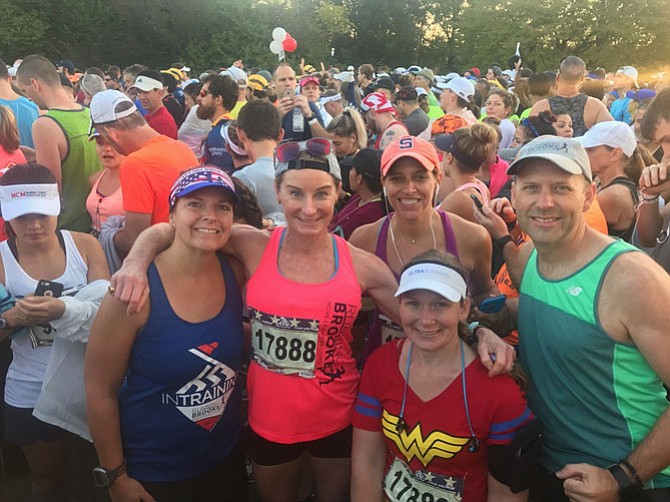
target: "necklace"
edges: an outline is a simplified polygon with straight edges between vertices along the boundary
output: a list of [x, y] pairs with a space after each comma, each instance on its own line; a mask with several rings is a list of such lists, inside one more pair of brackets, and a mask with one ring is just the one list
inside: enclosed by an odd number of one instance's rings
[[[403, 255], [400, 252], [397, 246], [395, 237], [393, 229], [393, 221], [392, 219], [389, 225], [389, 229], [391, 237], [392, 244], [396, 254], [402, 266], [404, 266], [406, 262]], [[433, 241], [433, 248], [431, 249], [436, 249], [437, 245], [436, 241], [436, 237], [433, 226], [432, 221], [432, 211], [431, 213], [430, 224], [430, 228]], [[416, 239], [410, 239], [411, 244], [416, 244]]]

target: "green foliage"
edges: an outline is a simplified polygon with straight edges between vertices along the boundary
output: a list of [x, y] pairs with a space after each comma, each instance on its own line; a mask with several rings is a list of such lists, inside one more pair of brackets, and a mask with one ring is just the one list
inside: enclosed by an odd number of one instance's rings
[[[251, 0], [247, 3], [236, 0], [0, 0], [2, 23], [0, 30], [0, 56], [8, 62], [30, 53], [41, 53], [53, 59], [69, 58], [80, 67], [110, 63], [122, 66], [138, 62], [163, 69], [174, 61], [184, 61], [196, 70], [226, 66], [240, 57], [249, 65], [271, 68], [278, 61], [268, 48], [273, 27], [282, 26], [299, 42], [297, 52], [286, 55], [289, 62], [296, 64], [300, 58], [318, 67], [319, 62], [356, 65], [367, 62], [392, 66], [419, 64], [444, 72], [497, 62], [505, 66], [518, 41], [526, 64], [537, 69], [552, 69], [567, 54], [578, 54], [591, 66], [599, 65], [611, 69], [623, 64], [650, 66], [670, 63], [670, 30], [666, 28], [670, 0], [423, 0]], [[335, 61], [330, 58], [330, 48], [336, 48]]]

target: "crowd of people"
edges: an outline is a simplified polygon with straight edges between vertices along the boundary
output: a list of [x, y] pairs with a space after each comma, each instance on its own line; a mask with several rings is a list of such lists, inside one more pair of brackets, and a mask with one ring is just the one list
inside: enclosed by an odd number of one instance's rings
[[632, 65], [610, 73], [567, 55], [554, 71], [533, 72], [515, 55], [505, 71], [500, 64], [441, 75], [426, 67], [377, 68], [369, 64], [343, 69], [281, 63], [270, 70], [245, 67], [243, 60], [196, 75], [181, 62], [159, 71], [142, 65], [92, 67], [80, 72], [72, 62], [31, 55], [9, 66], [0, 60], [0, 210], [4, 223], [0, 245], [0, 373], [4, 388], [1, 454], [16, 444], [30, 467], [33, 502], [67, 501], [65, 441], [70, 433], [90, 441], [99, 456], [92, 480], [116, 502], [248, 501], [252, 491], [264, 502], [341, 502], [670, 501], [669, 318], [670, 284], [670, 87], [662, 74], [644, 80]]

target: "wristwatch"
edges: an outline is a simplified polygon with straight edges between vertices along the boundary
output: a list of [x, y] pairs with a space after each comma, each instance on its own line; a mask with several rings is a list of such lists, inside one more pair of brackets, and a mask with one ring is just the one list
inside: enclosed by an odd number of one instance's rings
[[0, 329], [4, 329], [10, 327], [6, 319], [0, 315]]
[[640, 491], [643, 487], [637, 475], [635, 480], [629, 476], [622, 467], [622, 462], [620, 461], [607, 467], [607, 469], [612, 475], [619, 486], [620, 493], [635, 493]]
[[93, 468], [92, 473], [95, 486], [99, 488], [107, 488], [119, 477], [128, 471], [125, 461], [115, 469], [108, 469], [100, 466]]

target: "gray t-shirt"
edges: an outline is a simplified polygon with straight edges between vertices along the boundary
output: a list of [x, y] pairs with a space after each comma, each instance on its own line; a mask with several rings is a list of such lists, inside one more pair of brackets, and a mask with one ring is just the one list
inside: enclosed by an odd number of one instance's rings
[[251, 164], [241, 169], [234, 172], [233, 176], [239, 179], [255, 196], [264, 218], [274, 219], [275, 223], [281, 224], [284, 220], [282, 208], [277, 201], [274, 186], [274, 166], [272, 157], [261, 157]]
[[421, 108], [418, 108], [412, 112], [402, 121], [407, 128], [411, 136], [417, 136], [426, 130], [430, 122], [430, 118], [428, 116]]

